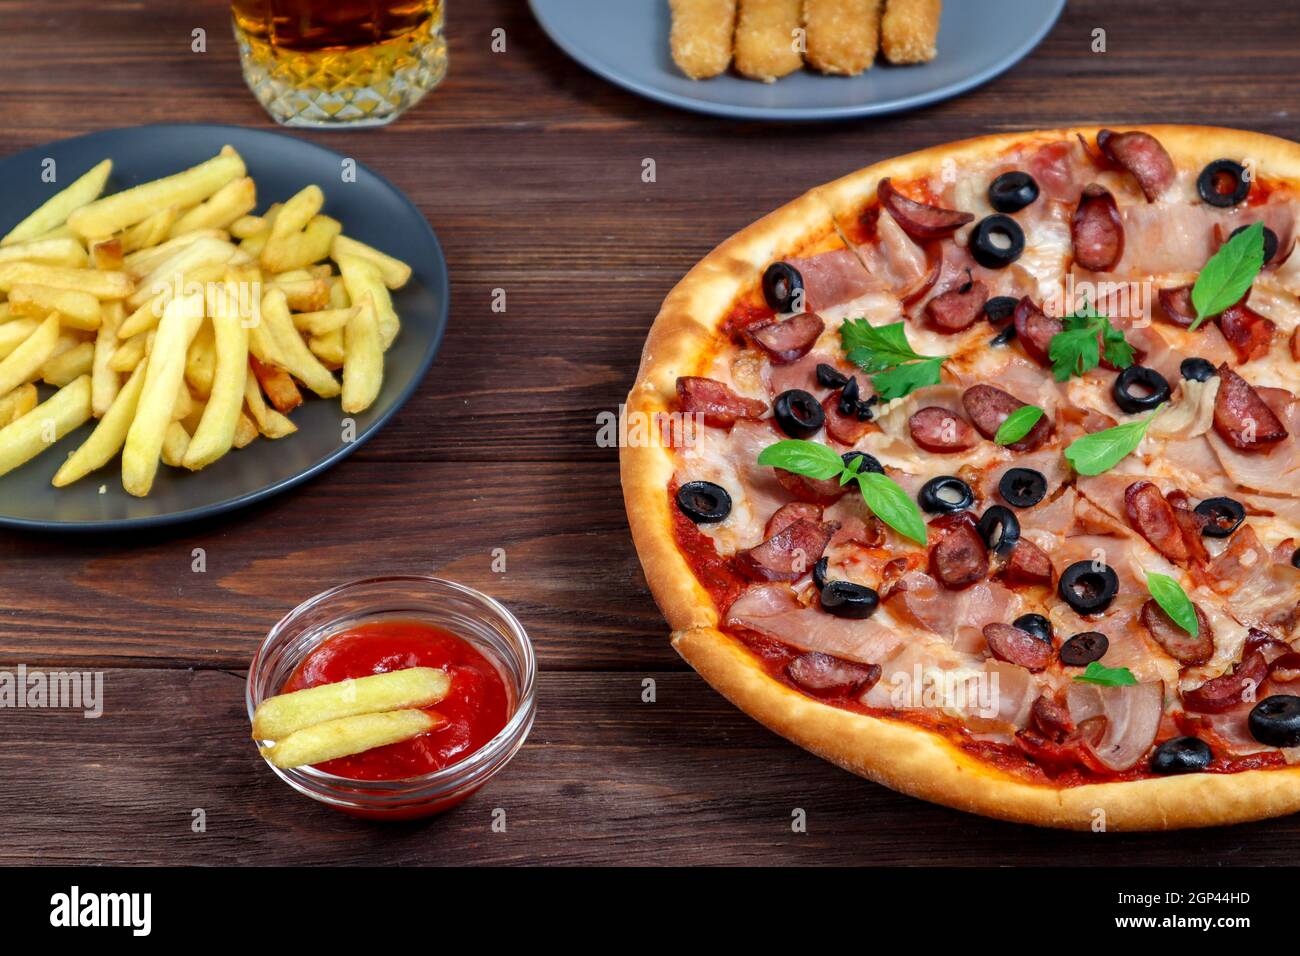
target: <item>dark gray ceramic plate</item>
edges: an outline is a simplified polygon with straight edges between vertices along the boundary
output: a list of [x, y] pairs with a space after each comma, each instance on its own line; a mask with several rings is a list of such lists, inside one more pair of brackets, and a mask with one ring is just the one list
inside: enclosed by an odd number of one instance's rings
[[[346, 457], [377, 431], [411, 395], [432, 363], [447, 322], [449, 287], [445, 260], [435, 235], [419, 210], [385, 179], [357, 163], [355, 182], [343, 182], [343, 155], [284, 134], [216, 125], [161, 125], [106, 131], [52, 143], [0, 160], [0, 236], [61, 187], [107, 156], [115, 161], [107, 193], [179, 171], [213, 156], [227, 142], [240, 152], [258, 186], [258, 210], [288, 198], [308, 183], [318, 183], [326, 194], [326, 212], [344, 223], [346, 233], [410, 262], [415, 273], [406, 287], [394, 293], [394, 303], [403, 323], [401, 334], [386, 356], [384, 385], [375, 405], [355, 419], [355, 441], [344, 441], [343, 414], [337, 400], [308, 399], [292, 416], [300, 431], [279, 441], [259, 439], [196, 474], [162, 466], [150, 497], [137, 499], [122, 491], [119, 459], [68, 488], [55, 490], [49, 482], [61, 463], [93, 429], [89, 423], [29, 463], [0, 478], [0, 526], [45, 530], [118, 530], [162, 525], [215, 515], [265, 498], [302, 482]], [[42, 183], [41, 171], [47, 158], [56, 161], [58, 184]]]
[[825, 120], [851, 118], [902, 111], [951, 97], [991, 80], [1027, 55], [1048, 33], [1066, 4], [1064, 0], [950, 0], [944, 5], [936, 60], [924, 65], [894, 67], [883, 63], [857, 77], [837, 77], [802, 71], [768, 85], [729, 74], [702, 81], [690, 81], [673, 64], [669, 49], [670, 16], [667, 0], [529, 0], [536, 18], [555, 43], [581, 64], [611, 82], [652, 99], [689, 110], [734, 118], [769, 120]]

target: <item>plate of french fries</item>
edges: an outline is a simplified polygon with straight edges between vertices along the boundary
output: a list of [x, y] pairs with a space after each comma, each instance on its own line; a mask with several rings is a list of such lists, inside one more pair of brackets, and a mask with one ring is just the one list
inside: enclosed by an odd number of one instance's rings
[[768, 120], [827, 120], [869, 116], [911, 109], [964, 93], [1009, 69], [1043, 40], [1065, 7], [1065, 0], [729, 0], [645, 0], [635, 3], [611, 3], [606, 0], [529, 0], [535, 16], [552, 40], [576, 61], [607, 80], [648, 98], [689, 110], [733, 118]]
[[448, 279], [440, 246], [424, 217], [393, 185], [348, 157], [281, 134], [219, 126], [177, 125], [108, 131], [50, 144], [1, 160], [0, 233], [0, 525], [45, 529], [106, 530], [155, 525], [217, 514], [291, 487], [341, 459], [370, 437], [410, 396], [433, 360], [448, 316]]

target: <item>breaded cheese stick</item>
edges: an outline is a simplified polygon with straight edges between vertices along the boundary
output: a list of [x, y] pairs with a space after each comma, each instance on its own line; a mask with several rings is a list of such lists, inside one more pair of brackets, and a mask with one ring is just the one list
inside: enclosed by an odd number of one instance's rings
[[670, 38], [672, 56], [675, 62], [686, 76], [696, 80], [716, 76], [724, 72], [731, 63], [736, 16], [736, 0], [670, 0], [672, 23]]
[[740, 0], [735, 34], [734, 55], [736, 69], [744, 76], [769, 83], [799, 69], [803, 62], [801, 52], [796, 46], [796, 30], [801, 28], [801, 0]]
[[824, 73], [833, 74], [856, 75], [873, 66], [879, 42], [879, 30], [882, 0], [803, 0], [803, 20], [806, 32], [806, 61], [813, 67]]
[[882, 52], [892, 64], [907, 64], [928, 62], [934, 58], [937, 52], [936, 43], [942, 8], [942, 0], [887, 0], [881, 26]]

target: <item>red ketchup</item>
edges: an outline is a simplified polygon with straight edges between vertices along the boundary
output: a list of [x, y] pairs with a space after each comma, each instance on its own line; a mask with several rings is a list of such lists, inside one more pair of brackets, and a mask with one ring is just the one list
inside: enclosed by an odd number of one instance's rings
[[315, 765], [316, 769], [342, 777], [363, 780], [390, 780], [422, 775], [454, 765], [480, 749], [503, 729], [510, 717], [510, 699], [502, 677], [489, 660], [465, 640], [436, 626], [409, 620], [363, 624], [330, 637], [308, 654], [281, 689], [281, 693], [419, 666], [444, 669], [452, 679], [448, 696], [428, 709], [446, 721], [429, 732], [410, 739]]

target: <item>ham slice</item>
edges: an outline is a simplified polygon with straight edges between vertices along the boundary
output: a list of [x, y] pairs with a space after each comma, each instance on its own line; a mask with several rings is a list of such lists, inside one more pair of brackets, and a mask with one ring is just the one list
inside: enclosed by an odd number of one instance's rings
[[928, 274], [930, 266], [925, 249], [910, 238], [890, 215], [882, 213], [878, 218], [876, 241], [858, 246], [856, 250], [877, 288], [883, 288], [898, 293], [915, 288]]
[[1103, 765], [1116, 772], [1127, 770], [1135, 765], [1153, 746], [1163, 713], [1164, 683], [1152, 682], [1116, 687], [1072, 683], [1067, 692], [1068, 713], [1076, 726], [1100, 719], [1101, 733], [1093, 739], [1084, 734], [1084, 742]]
[[995, 581], [981, 581], [961, 591], [948, 590], [927, 573], [914, 571], [903, 576], [887, 600], [891, 609], [905, 620], [950, 642], [957, 640], [959, 628], [964, 626], [980, 629], [988, 623], [1011, 621], [1020, 613], [1021, 598]]
[[874, 618], [855, 620], [836, 617], [811, 606], [802, 606], [789, 586], [782, 584], [756, 586], [743, 593], [729, 608], [726, 618], [728, 626], [742, 628], [779, 641], [803, 651], [814, 651], [865, 664], [881, 663], [892, 658], [903, 645], [906, 638], [894, 628]]
[[851, 249], [841, 248], [812, 256], [790, 258], [785, 261], [800, 272], [804, 285], [804, 311], [818, 312], [853, 300], [872, 291], [879, 291], [886, 287], [867, 271]]
[[1228, 611], [1243, 624], [1257, 624], [1290, 632], [1295, 628], [1300, 599], [1300, 571], [1289, 564], [1273, 562], [1270, 552], [1261, 544], [1253, 527], [1246, 523], [1233, 534], [1227, 547], [1212, 559], [1207, 569], [1215, 590], [1228, 598]]

